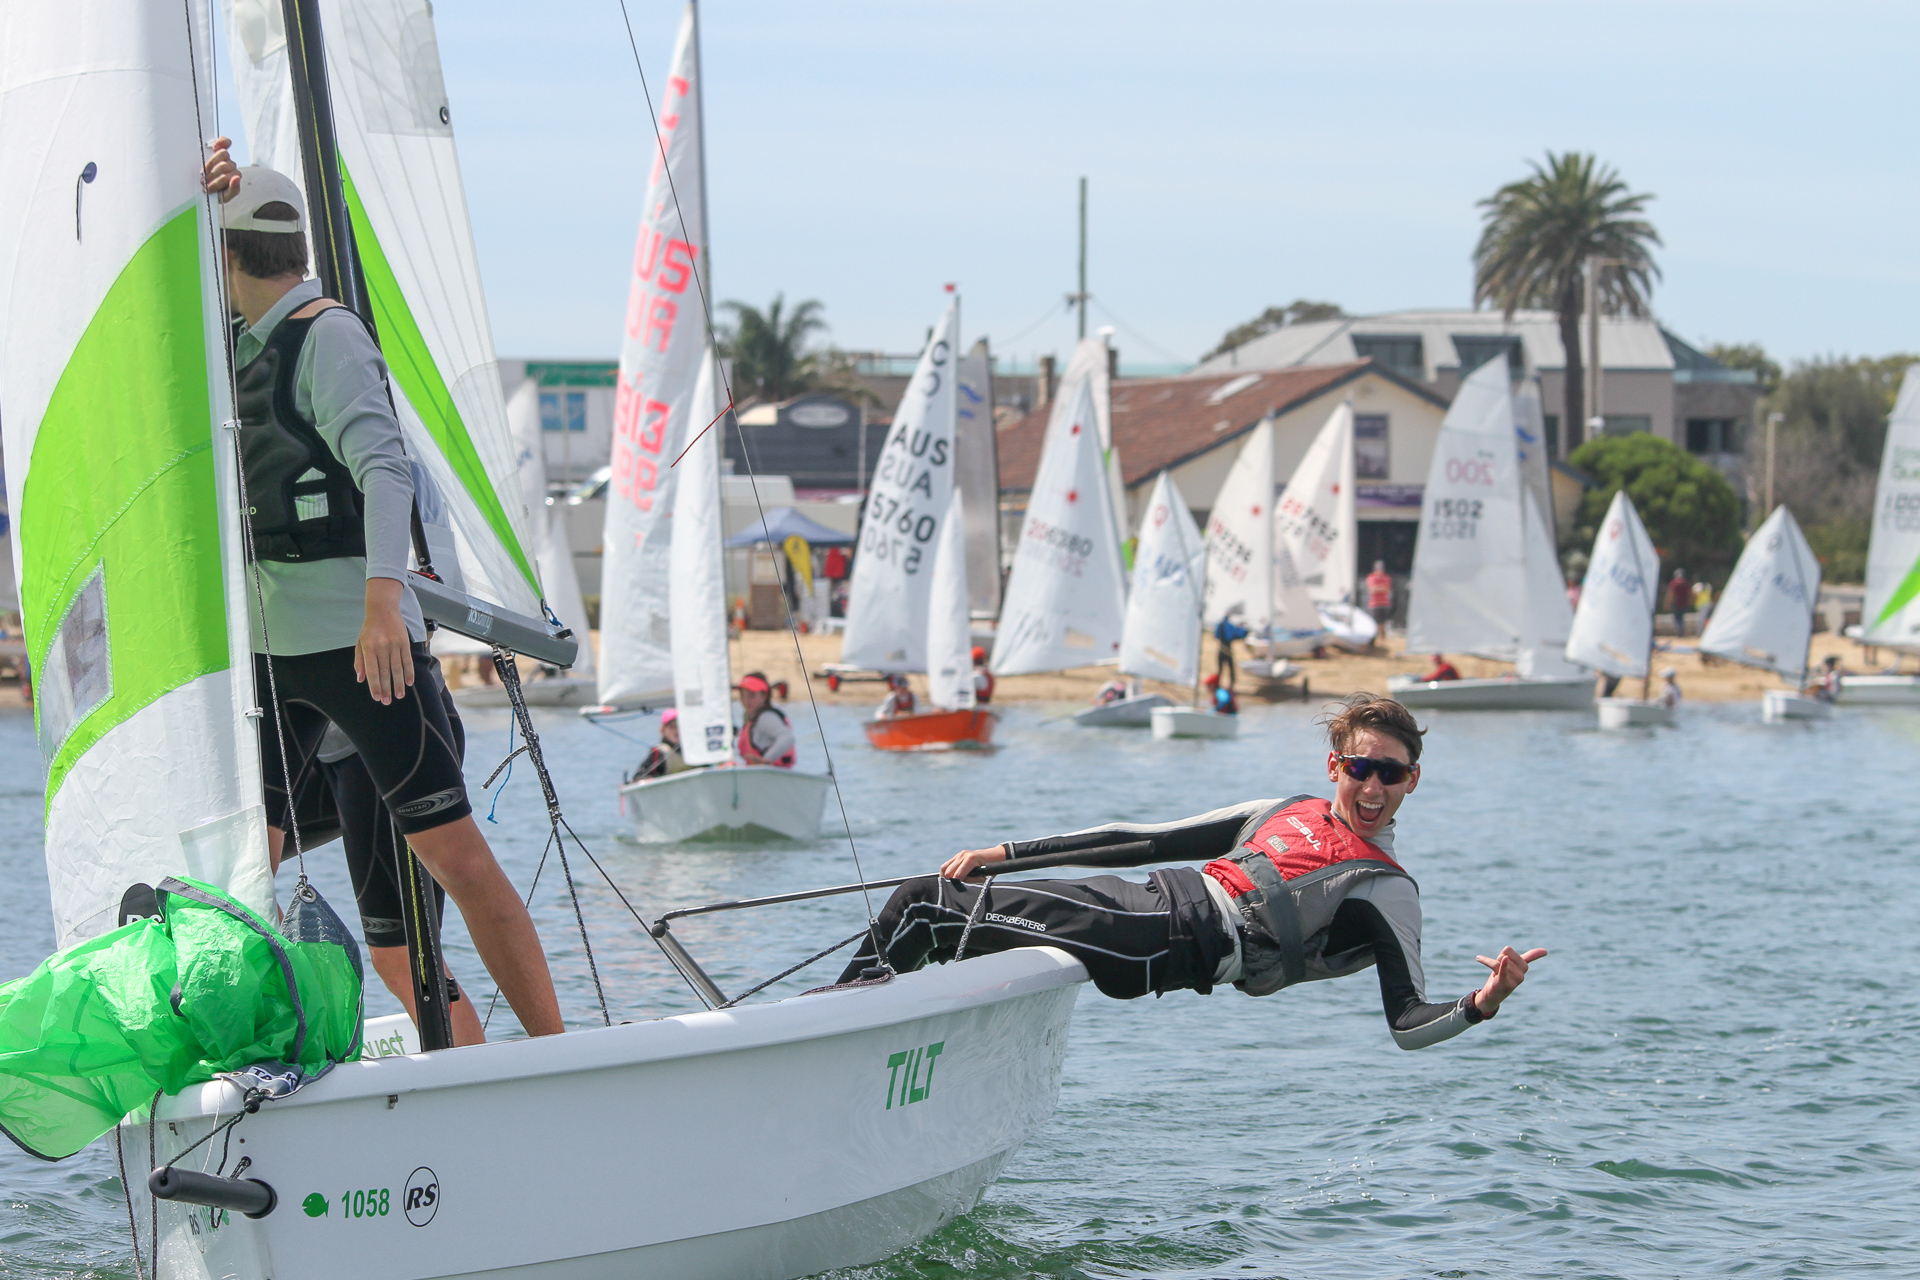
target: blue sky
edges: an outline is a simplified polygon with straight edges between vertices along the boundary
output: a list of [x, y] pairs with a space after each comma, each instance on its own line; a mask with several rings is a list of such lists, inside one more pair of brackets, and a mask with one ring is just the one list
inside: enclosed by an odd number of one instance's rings
[[[746, 4], [715, 0], [703, 7], [713, 266], [720, 299], [820, 298], [839, 346], [911, 351], [939, 311], [945, 281], [960, 283], [968, 340], [983, 332], [1015, 359], [1071, 348], [1074, 325], [1058, 304], [1074, 280], [1076, 179], [1090, 177], [1093, 324], [1115, 323], [1127, 363], [1190, 360], [1265, 306], [1309, 296], [1359, 312], [1468, 305], [1478, 201], [1549, 148], [1593, 150], [1643, 192], [1665, 240], [1655, 309], [1688, 340], [1759, 341], [1779, 357], [1920, 350], [1920, 79], [1912, 71], [1920, 8], [1910, 4], [1666, 3], [1146, 3]], [[504, 354], [609, 358], [615, 351], [651, 138], [617, 0], [536, 6], [495, 0], [445, 0], [435, 8], [441, 51], [498, 348]], [[657, 93], [683, 6], [664, 0], [627, 0], [647, 73]]]

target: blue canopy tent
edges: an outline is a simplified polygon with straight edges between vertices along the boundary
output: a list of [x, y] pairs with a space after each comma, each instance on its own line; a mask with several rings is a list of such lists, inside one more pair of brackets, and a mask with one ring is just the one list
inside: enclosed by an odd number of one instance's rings
[[839, 532], [810, 519], [791, 507], [781, 506], [766, 512], [764, 519], [726, 540], [725, 545], [730, 548], [747, 547], [767, 542], [779, 548], [790, 536], [798, 535], [813, 546], [852, 545], [856, 540], [856, 535]]

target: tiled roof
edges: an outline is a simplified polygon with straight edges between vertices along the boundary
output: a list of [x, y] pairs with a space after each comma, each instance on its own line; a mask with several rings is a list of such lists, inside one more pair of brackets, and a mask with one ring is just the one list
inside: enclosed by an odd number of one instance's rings
[[[1369, 361], [1239, 373], [1230, 376], [1122, 379], [1112, 385], [1113, 431], [1126, 485], [1130, 487], [1247, 432], [1268, 413], [1283, 414], [1371, 370], [1392, 377]], [[1036, 473], [1051, 406], [1042, 406], [1002, 429], [997, 436], [1001, 490], [1029, 491]]]

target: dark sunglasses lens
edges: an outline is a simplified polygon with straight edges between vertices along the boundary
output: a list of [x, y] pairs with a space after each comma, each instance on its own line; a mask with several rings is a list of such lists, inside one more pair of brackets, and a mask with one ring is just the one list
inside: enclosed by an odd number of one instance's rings
[[1365, 757], [1349, 757], [1344, 762], [1344, 768], [1348, 775], [1362, 782], [1377, 774], [1383, 785], [1393, 786], [1405, 781], [1410, 771], [1409, 765], [1394, 761], [1386, 761]]

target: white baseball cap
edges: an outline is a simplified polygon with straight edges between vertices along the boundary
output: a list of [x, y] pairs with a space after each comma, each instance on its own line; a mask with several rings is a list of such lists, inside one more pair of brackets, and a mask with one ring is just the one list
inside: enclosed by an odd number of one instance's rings
[[[266, 166], [246, 166], [238, 170], [240, 181], [237, 192], [222, 204], [222, 225], [228, 229], [286, 234], [306, 231], [305, 199], [301, 186], [285, 175]], [[294, 210], [296, 218], [292, 221], [256, 217], [256, 213], [263, 205], [281, 201]]]

